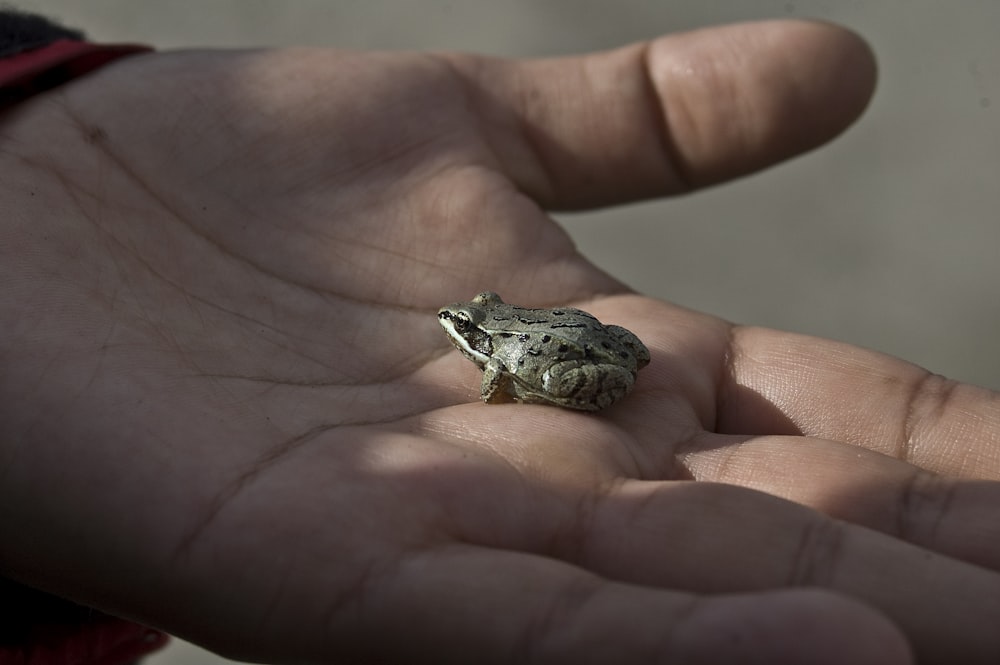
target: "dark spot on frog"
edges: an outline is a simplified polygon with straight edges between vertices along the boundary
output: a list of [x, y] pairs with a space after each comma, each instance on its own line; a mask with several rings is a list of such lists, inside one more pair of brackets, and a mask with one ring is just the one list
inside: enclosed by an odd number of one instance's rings
[[565, 314], [565, 312], [561, 310], [551, 310], [550, 314], [551, 313], [554, 316], [561, 316]]
[[530, 335], [527, 333], [522, 333], [518, 335], [518, 338], [520, 342], [526, 342], [530, 339]]
[[549, 343], [552, 339], [550, 335], [546, 334], [544, 335], [543, 335], [541, 339], [543, 343]]
[[568, 350], [568, 346], [565, 344], [560, 344], [556, 350], [560, 353], [566, 353]]
[[499, 333], [499, 336], [503, 338], [509, 338], [513, 337], [513, 333], [509, 332], [503, 332]]

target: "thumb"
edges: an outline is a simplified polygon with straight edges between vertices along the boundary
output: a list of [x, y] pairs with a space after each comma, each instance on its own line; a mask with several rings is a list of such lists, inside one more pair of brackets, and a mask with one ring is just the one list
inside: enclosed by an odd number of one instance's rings
[[874, 89], [876, 69], [872, 52], [858, 36], [834, 25], [797, 21], [772, 21], [725, 26], [668, 36], [608, 52], [572, 57], [517, 62], [456, 56], [456, 65], [485, 104], [494, 106], [487, 114], [487, 135], [509, 177], [544, 207], [564, 209], [583, 208], [681, 192], [750, 173], [818, 146], [841, 132], [862, 112]]

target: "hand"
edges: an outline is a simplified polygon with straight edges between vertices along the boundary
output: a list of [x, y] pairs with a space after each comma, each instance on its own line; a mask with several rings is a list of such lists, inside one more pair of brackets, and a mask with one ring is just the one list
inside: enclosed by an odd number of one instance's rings
[[[861, 112], [874, 80], [870, 54], [854, 37], [827, 25], [772, 23], [719, 28], [582, 58], [513, 62], [463, 55], [367, 54], [321, 51], [163, 53], [129, 59], [7, 113], [3, 120], [0, 320], [4, 321], [0, 375], [0, 571], [40, 587], [165, 628], [236, 658], [365, 662], [908, 662], [910, 647], [929, 663], [962, 652], [965, 662], [993, 661], [1000, 650], [992, 619], [1000, 586], [995, 486], [964, 482], [997, 476], [1000, 417], [992, 394], [942, 383], [901, 362], [826, 342], [743, 328], [629, 293], [581, 257], [543, 209], [585, 208], [696, 188], [752, 171], [827, 141]], [[479, 404], [477, 370], [449, 346], [433, 315], [437, 307], [487, 288], [520, 305], [573, 304], [638, 333], [654, 354], [633, 395], [600, 416], [538, 406]]]

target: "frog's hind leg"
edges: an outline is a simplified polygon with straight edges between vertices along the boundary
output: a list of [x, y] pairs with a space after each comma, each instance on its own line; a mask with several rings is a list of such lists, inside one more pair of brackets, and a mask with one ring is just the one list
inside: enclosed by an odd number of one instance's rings
[[603, 409], [618, 401], [630, 392], [635, 380], [634, 373], [623, 367], [611, 364], [594, 365], [583, 362], [567, 361], [554, 366], [543, 376], [543, 386], [550, 402], [569, 408], [592, 411]]

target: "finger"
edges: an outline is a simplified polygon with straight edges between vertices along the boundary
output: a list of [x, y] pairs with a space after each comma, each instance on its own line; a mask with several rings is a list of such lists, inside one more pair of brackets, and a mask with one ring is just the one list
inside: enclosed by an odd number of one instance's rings
[[877, 530], [927, 549], [1000, 572], [1000, 520], [996, 520], [996, 508], [1000, 503], [1000, 483], [958, 480], [928, 472], [878, 453], [828, 440], [777, 436], [748, 438], [705, 434], [690, 441], [678, 455], [678, 460], [695, 480], [734, 484], [760, 490], [813, 508], [838, 519]]
[[[532, 197], [550, 208], [583, 208], [688, 190], [749, 173], [824, 143], [848, 126], [864, 108], [874, 87], [875, 71], [872, 53], [857, 36], [831, 25], [790, 21], [774, 21], [720, 27], [666, 37], [609, 52], [579, 57], [519, 63], [457, 59], [459, 71], [465, 71], [488, 123], [491, 144], [510, 176]], [[512, 105], [500, 111], [492, 107], [496, 98]]]
[[841, 343], [758, 328], [738, 328], [731, 334], [728, 375], [723, 379], [715, 428], [718, 432], [740, 434], [798, 434], [850, 443], [905, 461], [934, 472], [965, 478], [1000, 479], [1000, 395], [988, 390], [949, 381], [898, 359]]
[[562, 562], [538, 556], [466, 546], [449, 546], [405, 559], [390, 578], [375, 587], [362, 612], [344, 612], [334, 622], [335, 629], [351, 636], [363, 635], [374, 627], [393, 633], [394, 640], [367, 640], [368, 649], [352, 654], [367, 662], [402, 662], [418, 652], [434, 663], [702, 663], [910, 663], [907, 644], [886, 618], [855, 602], [826, 593], [805, 591], [772, 592], [707, 598], [608, 581]]
[[1000, 636], [995, 629], [995, 616], [1000, 607], [1000, 574], [929, 552], [867, 529], [847, 525], [776, 497], [731, 486], [702, 483], [658, 483], [630, 481], [595, 509], [587, 538], [575, 552], [587, 568], [620, 581], [705, 592], [748, 592], [785, 587], [822, 587], [856, 598], [884, 612], [909, 638], [921, 662], [995, 663], [1000, 656]]

